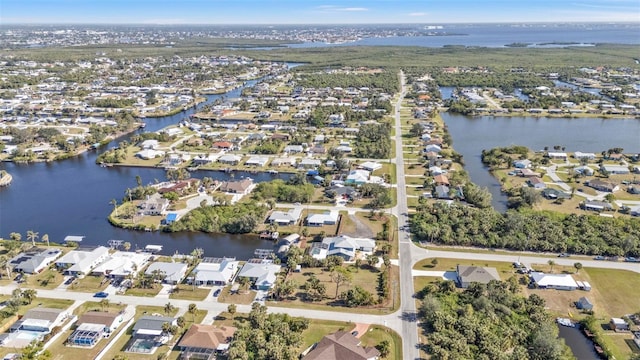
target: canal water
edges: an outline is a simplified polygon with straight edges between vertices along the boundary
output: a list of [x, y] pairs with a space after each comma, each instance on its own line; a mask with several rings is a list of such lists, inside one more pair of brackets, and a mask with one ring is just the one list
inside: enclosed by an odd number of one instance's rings
[[[145, 232], [126, 230], [111, 226], [106, 219], [114, 207], [108, 203], [113, 199], [121, 200], [125, 195], [125, 190], [136, 186], [135, 176], [140, 176], [144, 184], [166, 180], [165, 170], [152, 168], [122, 167], [102, 168], [95, 163], [97, 156], [121, 141], [129, 139], [130, 135], [118, 139], [97, 151], [90, 151], [70, 159], [49, 163], [22, 164], [0, 163], [0, 168], [8, 171], [13, 177], [12, 186], [0, 189], [0, 237], [7, 237], [12, 232], [20, 232], [24, 239], [28, 230], [39, 232], [40, 236], [48, 234], [51, 242], [61, 242], [66, 235], [85, 235], [84, 245], [106, 245], [108, 240], [115, 239], [131, 242], [133, 248], [143, 248], [148, 244], [163, 245], [163, 253], [171, 254], [175, 252], [188, 253], [196, 247], [203, 248], [206, 256], [234, 256], [240, 259], [250, 258], [256, 248], [270, 248], [274, 245], [253, 235]], [[144, 131], [155, 131], [176, 123], [195, 113], [196, 109], [191, 109], [172, 116], [143, 119], [146, 124]], [[237, 179], [246, 176], [253, 178], [256, 182], [267, 181], [276, 177], [287, 178], [286, 174], [271, 175], [266, 173], [255, 174], [236, 172], [232, 176]], [[227, 180], [232, 175], [218, 171], [197, 171], [192, 173], [193, 177], [201, 178], [207, 176], [220, 180]], [[242, 87], [220, 95], [209, 95], [206, 102], [198, 105], [197, 109], [221, 97], [230, 98], [240, 97]], [[257, 81], [248, 81], [245, 86], [252, 86]]]
[[593, 342], [584, 335], [581, 331], [578, 324], [575, 328], [558, 325], [559, 331], [559, 337], [563, 339], [567, 345], [570, 347], [575, 358], [581, 360], [598, 360], [599, 358], [595, 351]]
[[483, 187], [487, 187], [492, 194], [494, 208], [503, 213], [507, 209], [507, 198], [500, 190], [500, 184], [481, 162], [481, 153], [483, 149], [513, 145], [522, 145], [534, 150], [542, 150], [546, 146], [551, 149], [556, 145], [563, 146], [567, 152], [581, 151], [598, 153], [614, 147], [622, 147], [625, 153], [640, 153], [640, 119], [570, 118], [476, 116], [472, 117], [448, 113], [442, 113], [441, 115], [452, 137], [455, 150], [463, 155], [465, 166], [473, 182]]

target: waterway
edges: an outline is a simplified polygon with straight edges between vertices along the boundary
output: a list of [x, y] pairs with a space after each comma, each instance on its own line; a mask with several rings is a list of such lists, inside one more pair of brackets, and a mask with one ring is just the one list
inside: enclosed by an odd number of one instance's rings
[[559, 331], [559, 337], [563, 339], [567, 345], [571, 348], [572, 352], [576, 359], [583, 360], [598, 360], [599, 358], [595, 351], [593, 342], [584, 335], [580, 330], [579, 324], [574, 328], [558, 325]]
[[507, 198], [500, 190], [500, 184], [481, 162], [481, 150], [502, 146], [523, 145], [533, 150], [542, 150], [546, 146], [550, 148], [556, 145], [563, 146], [567, 152], [581, 151], [598, 153], [614, 147], [622, 147], [625, 153], [640, 153], [640, 119], [571, 118], [478, 116], [471, 117], [447, 113], [441, 115], [452, 137], [455, 150], [463, 155], [466, 170], [469, 174], [472, 181], [480, 186], [488, 188], [493, 197], [493, 205], [496, 210], [503, 212], [507, 209]]
[[[110, 225], [106, 219], [113, 208], [109, 203], [111, 199], [122, 200], [126, 188], [136, 187], [135, 177], [140, 176], [144, 184], [166, 180], [165, 170], [153, 168], [123, 167], [102, 168], [94, 163], [101, 152], [115, 146], [121, 141], [129, 139], [129, 135], [114, 141], [97, 151], [90, 151], [70, 159], [49, 163], [22, 164], [0, 163], [0, 170], [7, 170], [14, 178], [11, 186], [0, 189], [0, 236], [7, 237], [12, 232], [20, 232], [24, 238], [28, 230], [39, 232], [40, 236], [48, 234], [51, 242], [61, 242], [66, 235], [85, 235], [84, 245], [106, 245], [108, 240], [115, 239], [131, 242], [133, 249], [150, 244], [163, 245], [163, 253], [171, 254], [175, 252], [188, 253], [195, 247], [203, 248], [206, 256], [234, 256], [240, 259], [250, 258], [256, 248], [271, 248], [273, 244], [252, 235], [186, 233], [141, 232], [121, 229]], [[147, 126], [142, 131], [155, 131], [179, 122], [194, 113], [204, 105], [222, 97], [229, 98], [239, 97], [242, 87], [220, 95], [208, 95], [206, 103], [172, 116], [143, 119]], [[266, 173], [255, 174], [235, 172], [233, 176], [237, 179], [244, 176], [252, 177], [256, 182], [267, 181], [277, 177], [287, 178], [286, 174], [271, 175]], [[218, 171], [197, 171], [192, 173], [193, 177], [201, 178], [207, 176], [220, 180], [227, 180], [232, 175]], [[258, 81], [247, 81], [246, 86], [251, 86]]]

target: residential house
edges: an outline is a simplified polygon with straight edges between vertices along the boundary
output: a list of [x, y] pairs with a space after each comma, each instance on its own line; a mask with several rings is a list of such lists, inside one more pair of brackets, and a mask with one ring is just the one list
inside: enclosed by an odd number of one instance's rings
[[70, 251], [55, 262], [56, 267], [66, 275], [80, 276], [89, 274], [93, 268], [105, 261], [109, 256], [109, 249], [103, 246], [100, 246], [90, 250], [79, 249]]
[[168, 155], [168, 156], [165, 160], [167, 165], [172, 166], [176, 166], [191, 160], [191, 156], [188, 154], [177, 154], [173, 153]]
[[269, 159], [269, 157], [263, 156], [251, 156], [245, 163], [246, 166], [254, 166], [263, 167], [268, 163]]
[[382, 164], [375, 162], [368, 161], [359, 165], [359, 168], [361, 168], [370, 172], [373, 172], [382, 168]]
[[492, 267], [466, 266], [462, 265], [457, 265], [456, 272], [456, 277], [458, 285], [463, 288], [467, 288], [470, 284], [475, 282], [483, 284], [487, 284], [491, 281], [501, 281], [500, 277], [496, 269]]
[[317, 214], [311, 214], [307, 216], [306, 220], [307, 226], [314, 226], [333, 225], [337, 224], [339, 219], [339, 212], [334, 210], [328, 210], [324, 212]]
[[134, 325], [132, 331], [132, 339], [128, 342], [126, 351], [131, 352], [140, 352], [140, 350], [136, 344], [142, 341], [152, 344], [151, 349], [144, 349], [150, 352], [156, 347], [159, 346], [163, 335], [164, 335], [163, 326], [166, 322], [172, 325], [177, 325], [177, 320], [171, 317], [153, 316], [145, 315], [138, 319], [138, 320]]
[[37, 274], [44, 270], [58, 258], [62, 253], [62, 251], [58, 249], [47, 249], [34, 248], [21, 253], [9, 260], [8, 266], [14, 271], [29, 274]]
[[218, 149], [228, 150], [232, 150], [233, 148], [233, 143], [232, 143], [228, 141], [217, 141], [212, 144], [212, 147]]
[[612, 211], [614, 210], [612, 204], [609, 203], [605, 201], [589, 200], [585, 200], [581, 207], [585, 210], [599, 211], [597, 212], [604, 211]]
[[620, 165], [616, 165], [605, 164], [601, 165], [601, 171], [605, 171], [610, 174], [616, 174], [620, 175], [629, 174], [630, 172], [628, 166]]
[[237, 165], [241, 162], [242, 158], [241, 156], [233, 154], [224, 154], [218, 158], [218, 162], [228, 165], [233, 165], [233, 166]]
[[157, 191], [159, 194], [163, 194], [171, 192], [174, 192], [181, 196], [188, 194], [188, 190], [194, 188], [198, 185], [199, 181], [198, 179], [189, 179], [187, 180], [183, 180], [175, 182], [165, 182], [161, 184], [157, 187]]
[[552, 159], [556, 159], [567, 160], [568, 158], [568, 157], [567, 153], [563, 152], [549, 152], [548, 151], [547, 156]]
[[449, 186], [449, 182], [448, 177], [444, 174], [440, 174], [435, 176], [434, 177], [434, 181], [436, 185], [440, 185]]
[[440, 146], [436, 144], [430, 144], [425, 147], [424, 152], [427, 153], [429, 152], [440, 153], [442, 150], [441, 146]]
[[571, 194], [566, 193], [562, 191], [552, 188], [546, 188], [542, 190], [542, 196], [548, 199], [556, 199], [560, 198], [565, 199], [569, 199], [571, 198]]
[[317, 144], [315, 146], [309, 149], [309, 151], [311, 154], [318, 155], [322, 155], [327, 153], [327, 150], [324, 146]]
[[195, 281], [195, 285], [212, 285], [223, 286], [229, 283], [235, 274], [239, 267], [239, 262], [234, 258], [220, 258], [204, 257], [192, 272], [195, 273], [195, 278], [191, 281]]
[[311, 351], [302, 358], [304, 360], [378, 360], [380, 353], [375, 347], [360, 347], [361, 341], [351, 333], [344, 331], [338, 331], [322, 338], [314, 347]]
[[226, 353], [233, 338], [236, 328], [234, 327], [197, 324], [193, 324], [183, 336], [177, 345], [181, 352], [180, 359], [189, 360], [213, 360], [217, 358], [216, 356]]
[[274, 166], [278, 166], [278, 167], [283, 165], [294, 166], [296, 165], [296, 158], [292, 157], [279, 157], [281, 158], [276, 158], [272, 160], [271, 165]]
[[120, 325], [124, 320], [122, 313], [116, 312], [89, 311], [79, 316], [77, 323], [78, 325], [87, 323], [94, 324], [98, 324], [102, 325], [105, 333], [111, 333], [115, 331]]
[[594, 160], [596, 156], [595, 153], [585, 153], [577, 151], [575, 152], [574, 153], [574, 158], [579, 159], [581, 159]]
[[532, 164], [531, 160], [525, 159], [521, 160], [517, 160], [513, 162], [513, 166], [518, 169], [524, 169], [531, 168]]
[[178, 262], [155, 262], [150, 264], [145, 271], [145, 275], [152, 276], [156, 271], [161, 274], [162, 282], [166, 284], [176, 285], [181, 282], [185, 275], [188, 268], [188, 266], [186, 263]]
[[142, 252], [135, 252], [117, 251], [112, 253], [107, 260], [96, 267], [91, 272], [91, 274], [97, 276], [103, 276], [113, 278], [124, 278], [130, 275], [135, 276], [149, 261], [151, 257], [151, 254]]
[[349, 184], [360, 185], [368, 182], [370, 176], [370, 172], [366, 170], [358, 169], [354, 169], [356, 170], [351, 170], [348, 174], [345, 180], [345, 184]]
[[99, 341], [99, 340], [110, 335], [114, 331], [115, 331], [123, 320], [122, 315], [118, 313], [111, 313], [93, 311], [82, 314], [76, 323], [77, 327], [69, 337], [67, 342], [74, 346], [87, 347], [94, 347]]
[[617, 184], [596, 179], [593, 179], [588, 181], [586, 185], [595, 189], [599, 191], [608, 192], [613, 192], [619, 190], [619, 188]]
[[29, 310], [16, 322], [11, 326], [10, 330], [11, 332], [22, 331], [36, 332], [46, 334], [51, 332], [56, 326], [60, 326], [68, 317], [68, 313], [63, 309], [45, 308], [38, 307]]
[[585, 166], [579, 166], [575, 168], [574, 169], [575, 172], [586, 176], [593, 176], [594, 172], [594, 170], [588, 166], [584, 165]]
[[540, 174], [529, 169], [525, 168], [526, 169], [520, 169], [519, 172], [520, 176], [525, 177], [529, 177], [527, 178], [534, 177], [540, 177]]
[[341, 199], [356, 199], [359, 195], [357, 189], [350, 186], [334, 185], [325, 189], [325, 194], [327, 197]]
[[295, 153], [301, 153], [305, 150], [304, 149], [302, 145], [288, 145], [284, 148], [283, 152], [288, 154]]
[[245, 194], [249, 193], [251, 189], [254, 184], [252, 178], [244, 178], [244, 179], [232, 181], [226, 181], [221, 184], [220, 189], [221, 192], [237, 194]]
[[544, 289], [571, 290], [578, 290], [578, 285], [570, 274], [547, 274], [540, 272], [533, 272], [530, 276], [532, 283], [539, 288]]
[[329, 256], [337, 256], [341, 257], [346, 261], [351, 261], [355, 260], [357, 251], [367, 254], [373, 254], [376, 246], [375, 240], [367, 238], [354, 238], [344, 235], [333, 237], [325, 237], [321, 243], [314, 243], [310, 251], [311, 256], [317, 259], [323, 259]]
[[295, 225], [299, 220], [302, 212], [302, 207], [294, 207], [285, 212], [286, 211], [279, 211], [277, 210], [272, 212], [268, 218], [268, 222], [272, 224], [277, 224], [281, 226]]
[[591, 311], [593, 308], [593, 304], [585, 297], [581, 297], [575, 304], [577, 309]]
[[281, 270], [281, 265], [273, 263], [273, 260], [267, 259], [249, 259], [244, 265], [238, 273], [238, 277], [247, 277], [252, 283], [254, 288], [258, 290], [269, 290], [274, 286], [277, 279], [277, 275]]
[[155, 150], [159, 147], [159, 143], [158, 140], [152, 139], [149, 139], [145, 140], [139, 145], [141, 149], [150, 149]]
[[194, 166], [200, 166], [209, 164], [215, 162], [217, 159], [217, 155], [212, 154], [206, 155], [202, 154], [200, 155], [196, 155], [192, 160]]
[[315, 169], [319, 167], [322, 163], [320, 159], [306, 158], [302, 158], [298, 164], [298, 167], [306, 169]]
[[448, 186], [443, 185], [439, 185], [435, 187], [436, 198], [441, 199], [450, 199], [450, 190]]
[[156, 150], [150, 149], [143, 149], [135, 154], [135, 156], [141, 159], [146, 160], [154, 159], [160, 157], [164, 156], [165, 152], [163, 151]]
[[546, 188], [546, 185], [542, 179], [538, 177], [532, 177], [527, 180], [527, 181], [531, 187], [535, 188], [536, 189], [542, 189]]
[[163, 198], [160, 193], [155, 193], [142, 202], [138, 206], [138, 215], [157, 216], [162, 214], [168, 207], [171, 202], [167, 199]]

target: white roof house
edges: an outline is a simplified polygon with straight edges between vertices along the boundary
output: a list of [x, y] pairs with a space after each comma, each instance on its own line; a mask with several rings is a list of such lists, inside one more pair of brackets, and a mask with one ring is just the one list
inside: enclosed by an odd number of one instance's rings
[[335, 210], [330, 210], [323, 213], [317, 214], [312, 214], [307, 216], [306, 221], [309, 226], [335, 225], [338, 221], [339, 216], [339, 212]]
[[267, 220], [271, 223], [276, 223], [279, 225], [291, 225], [296, 223], [300, 218], [302, 211], [302, 207], [296, 207], [292, 208], [285, 212], [283, 211], [273, 211]]
[[176, 262], [171, 263], [167, 262], [153, 262], [146, 270], [144, 275], [151, 276], [154, 271], [160, 271], [164, 277], [162, 281], [168, 284], [176, 284], [180, 282], [184, 277], [189, 266], [186, 263]]
[[382, 168], [382, 164], [375, 162], [367, 161], [360, 165], [361, 168], [368, 171], [372, 172], [381, 168]]
[[146, 139], [148, 140], [144, 140], [140, 145], [141, 148], [144, 149], [154, 149], [154, 150], [158, 148], [159, 144], [158, 140], [152, 139]]
[[347, 261], [351, 261], [355, 259], [357, 250], [366, 254], [372, 254], [375, 249], [375, 240], [367, 238], [353, 238], [345, 235], [341, 235], [336, 237], [325, 237], [322, 242], [312, 248], [311, 252], [311, 256], [317, 259], [323, 259], [329, 256], [338, 256], [342, 257]]
[[107, 260], [92, 270], [92, 274], [109, 276], [112, 277], [125, 277], [131, 273], [135, 274], [142, 269], [144, 265], [148, 262], [152, 255], [148, 253], [142, 253], [118, 251], [110, 255], [110, 256]]
[[155, 158], [159, 157], [164, 156], [165, 152], [163, 151], [156, 150], [152, 149], [145, 149], [136, 153], [135, 156], [144, 160], [154, 159]]
[[630, 172], [628, 166], [604, 164], [600, 167], [609, 173], [612, 174], [629, 174]]
[[64, 273], [68, 275], [82, 275], [90, 273], [91, 269], [97, 266], [108, 258], [109, 254], [109, 249], [103, 246], [100, 246], [91, 250], [73, 250], [63, 256], [55, 262], [56, 266], [60, 269], [65, 269]]
[[357, 169], [355, 170], [351, 170], [347, 176], [345, 180], [345, 183], [350, 184], [361, 184], [365, 183], [369, 180], [370, 174], [370, 172], [366, 170]]
[[592, 160], [596, 157], [595, 153], [584, 153], [579, 151], [575, 151], [577, 152], [574, 152], [574, 156], [576, 159], [580, 159], [584, 158]]
[[247, 261], [238, 274], [239, 277], [246, 277], [252, 280], [256, 289], [261, 290], [268, 290], [276, 283], [277, 275], [281, 270], [281, 265], [277, 264], [274, 264], [272, 260], [264, 259], [251, 259]]
[[574, 290], [578, 289], [578, 285], [570, 274], [547, 274], [539, 272], [535, 272], [531, 274], [531, 280], [540, 288], [545, 288], [561, 290]]
[[232, 278], [239, 267], [239, 262], [234, 258], [213, 258], [209, 257], [203, 259], [194, 269], [196, 285], [226, 285]]
[[268, 163], [269, 159], [269, 157], [263, 156], [251, 156], [245, 163], [245, 165], [250, 165], [263, 167]]

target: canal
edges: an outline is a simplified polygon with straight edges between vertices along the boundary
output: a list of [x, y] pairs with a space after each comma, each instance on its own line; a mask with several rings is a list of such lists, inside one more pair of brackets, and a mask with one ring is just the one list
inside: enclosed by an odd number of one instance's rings
[[[130, 138], [131, 134], [114, 141], [97, 151], [90, 151], [66, 160], [49, 163], [20, 164], [10, 163], [0, 163], [0, 170], [7, 170], [13, 177], [12, 185], [0, 190], [0, 236], [7, 237], [12, 232], [20, 232], [24, 239], [28, 230], [37, 231], [40, 236], [48, 234], [51, 242], [60, 242], [68, 235], [85, 235], [83, 245], [106, 245], [109, 239], [123, 240], [132, 243], [132, 249], [141, 248], [148, 244], [163, 245], [163, 253], [171, 254], [175, 252], [188, 253], [195, 247], [203, 248], [206, 256], [234, 256], [240, 259], [250, 258], [256, 248], [270, 248], [274, 245], [253, 235], [145, 232], [125, 230], [111, 226], [106, 219], [113, 208], [109, 203], [111, 199], [123, 199], [126, 189], [136, 186], [135, 176], [140, 176], [144, 184], [166, 180], [165, 170], [153, 168], [121, 167], [102, 168], [95, 163], [98, 154]], [[207, 96], [207, 101], [193, 108], [172, 116], [145, 118], [145, 131], [156, 131], [169, 125], [176, 124], [207, 104], [221, 98], [235, 98], [240, 96], [242, 88], [238, 88], [224, 94]], [[266, 173], [253, 174], [238, 172], [232, 174], [236, 179], [245, 176], [253, 178], [256, 182], [267, 181], [276, 177], [287, 178], [286, 174], [271, 175]], [[195, 171], [191, 176], [199, 178], [206, 176], [219, 180], [227, 180], [232, 175], [218, 171]], [[246, 82], [245, 87], [255, 84], [256, 80]]]

